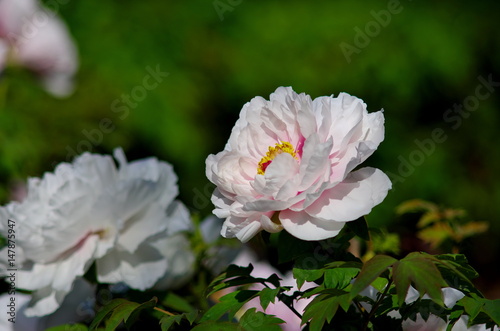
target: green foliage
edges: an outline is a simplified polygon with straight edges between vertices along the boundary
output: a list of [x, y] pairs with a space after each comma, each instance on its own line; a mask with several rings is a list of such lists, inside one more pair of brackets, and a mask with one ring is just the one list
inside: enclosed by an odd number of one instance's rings
[[443, 305], [441, 290], [441, 288], [447, 285], [434, 263], [433, 259], [431, 259], [425, 254], [417, 252], [409, 254], [407, 257], [393, 264], [392, 275], [398, 294], [398, 300], [400, 305], [402, 305], [405, 299], [410, 284], [413, 283], [418, 292], [422, 295], [426, 293], [438, 304]]
[[239, 325], [246, 331], [257, 331], [264, 330], [277, 331], [281, 330], [280, 324], [284, 323], [284, 321], [274, 316], [265, 314], [256, 310], [256, 308], [251, 308], [245, 312], [239, 321]]
[[331, 289], [327, 289], [318, 294], [307, 307], [302, 319], [303, 324], [311, 320], [309, 327], [311, 331], [320, 331], [325, 323], [330, 323], [340, 306], [345, 312], [350, 308], [349, 293], [341, 290]]
[[236, 313], [245, 303], [258, 296], [258, 291], [254, 290], [239, 290], [227, 294], [220, 298], [220, 302], [216, 304], [207, 311], [203, 316], [200, 321], [201, 322], [212, 320], [217, 320], [223, 316], [224, 314], [228, 313], [228, 318], [232, 319]]
[[157, 302], [157, 298], [154, 298], [149, 301], [141, 304], [122, 299], [115, 299], [101, 309], [97, 314], [93, 321], [89, 326], [89, 330], [97, 330], [101, 323], [105, 321], [105, 330], [114, 330], [123, 322], [129, 328], [137, 319], [142, 310], [146, 310], [154, 308]]

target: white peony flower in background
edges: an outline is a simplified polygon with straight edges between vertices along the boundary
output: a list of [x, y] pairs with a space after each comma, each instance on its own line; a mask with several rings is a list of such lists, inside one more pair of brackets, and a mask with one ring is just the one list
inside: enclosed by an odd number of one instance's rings
[[[30, 304], [26, 311], [27, 316], [50, 314], [56, 310], [70, 290], [75, 278], [84, 274], [95, 260], [98, 281], [104, 283], [122, 282], [135, 289], [146, 290], [171, 271], [175, 277], [179, 271], [186, 273], [192, 266], [192, 260], [187, 259], [183, 268], [179, 267], [179, 261], [172, 262], [176, 252], [183, 251], [186, 247], [179, 244], [178, 233], [193, 229], [188, 211], [181, 203], [173, 200], [178, 195], [177, 178], [170, 165], [153, 157], [128, 163], [122, 150], [117, 148], [114, 154], [120, 166], [117, 168], [112, 157], [86, 153], [76, 158], [72, 164], [62, 163], [56, 168], [54, 173], [46, 173], [42, 179], [33, 178], [28, 181], [28, 194], [24, 202], [12, 202], [4, 207], [0, 207], [0, 233], [7, 237], [9, 219], [15, 231], [15, 250], [16, 284], [17, 288], [34, 291]], [[10, 266], [7, 260], [7, 246], [0, 253], [2, 275]]]
[[73, 90], [73, 78], [78, 66], [77, 52], [76, 47], [65, 26], [56, 13], [44, 7], [37, 0], [0, 0], [0, 74], [10, 60], [14, 63], [28, 68], [39, 75], [45, 89], [52, 94], [59, 97], [68, 96]]
[[297, 94], [289, 87], [279, 87], [270, 97], [269, 101], [257, 96], [244, 106], [223, 151], [215, 155], [210, 155], [206, 161], [206, 175], [217, 187], [211, 199], [215, 206], [214, 214], [225, 220], [221, 234], [226, 237], [236, 237], [245, 243], [260, 231], [277, 232], [284, 229], [297, 238], [305, 240], [320, 240], [336, 236], [346, 223], [369, 213], [373, 207], [382, 201], [391, 187], [390, 179], [378, 169], [367, 167], [352, 171], [374, 152], [384, 137], [384, 118], [381, 111], [368, 114], [365, 103], [361, 99], [342, 93], [337, 97], [319, 97], [313, 100], [306, 94]]
[[7, 307], [13, 296], [15, 300], [15, 314], [1, 314], [0, 321], [0, 330], [5, 331], [42, 331], [55, 326], [86, 321], [94, 317], [95, 313], [93, 309], [95, 302], [95, 287], [81, 278], [77, 278], [71, 291], [65, 298], [60, 308], [53, 313], [42, 317], [29, 317], [24, 314], [30, 300], [30, 295], [19, 293], [13, 295], [3, 294], [0, 298], [0, 306]]

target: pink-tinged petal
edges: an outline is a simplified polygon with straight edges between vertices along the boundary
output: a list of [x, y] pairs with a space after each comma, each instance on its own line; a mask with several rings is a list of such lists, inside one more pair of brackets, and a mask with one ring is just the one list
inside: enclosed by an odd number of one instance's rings
[[[292, 213], [301, 213], [302, 218], [307, 218], [307, 227], [317, 227], [321, 233], [317, 237], [334, 236], [342, 225], [331, 225], [332, 216], [321, 210], [333, 200], [335, 206], [342, 204], [349, 205], [347, 200], [353, 198], [349, 192], [353, 191], [358, 200], [366, 196], [370, 201], [363, 201], [346, 217], [346, 210], [334, 211], [341, 221], [354, 220], [351, 216], [368, 211], [385, 196], [386, 192], [378, 194], [374, 191], [364, 195], [351, 187], [349, 173], [374, 152], [384, 136], [382, 112], [368, 114], [366, 104], [360, 99], [341, 92], [338, 97], [321, 97], [314, 100], [304, 93], [297, 94], [289, 87], [280, 87], [270, 95], [269, 102], [257, 96], [244, 106], [224, 150], [220, 154], [208, 156], [206, 163], [207, 176], [217, 187], [213, 201], [216, 206], [215, 215], [226, 219], [222, 234], [228, 237], [233, 237], [244, 229], [251, 231], [249, 237], [262, 229], [273, 231], [278, 229], [266, 219], [261, 217], [264, 213], [268, 218], [273, 212]], [[294, 148], [294, 153], [277, 153], [274, 146], [283, 143], [291, 144]], [[261, 161], [269, 152], [273, 154], [265, 169], [258, 168]], [[250, 224], [254, 222], [260, 223], [260, 227]]]
[[260, 219], [260, 222], [263, 229], [264, 230], [271, 233], [275, 233], [281, 231], [283, 228], [284, 227], [280, 224], [273, 222], [268, 216], [264, 215], [262, 215]]
[[325, 191], [315, 202], [306, 209], [307, 213], [315, 217], [323, 219], [329, 219], [341, 222], [351, 221], [369, 213], [373, 207], [381, 202], [385, 197], [391, 187], [391, 183], [388, 177], [384, 173], [377, 169], [367, 167], [351, 173], [344, 181], [338, 184], [333, 188]]
[[309, 241], [314, 240], [322, 240], [336, 236], [344, 226], [344, 222], [327, 221], [315, 218], [304, 212], [296, 212], [289, 210], [284, 210], [279, 213], [279, 218], [284, 229], [292, 235], [300, 239]]
[[276, 197], [282, 187], [296, 176], [299, 170], [299, 165], [296, 159], [291, 154], [283, 153], [276, 156], [267, 168], [264, 175], [257, 176], [254, 183], [255, 188], [258, 193], [268, 197]]
[[86, 272], [92, 261], [93, 255], [95, 251], [98, 239], [97, 234], [86, 238], [80, 245], [65, 253], [65, 256], [54, 262], [45, 264], [38, 263], [34, 264], [30, 264], [17, 271], [18, 277], [17, 287], [28, 290], [35, 290], [50, 286], [58, 291], [69, 292], [76, 276], [81, 276]]
[[145, 290], [153, 286], [160, 277], [164, 275], [167, 269], [167, 262], [162, 253], [156, 248], [147, 243], [142, 243], [133, 254], [123, 250], [113, 250], [101, 258], [96, 261], [97, 273], [98, 281], [104, 283], [112, 283], [123, 282], [132, 288], [140, 290]]
[[315, 183], [328, 180], [329, 176], [329, 167], [330, 163], [329, 156], [333, 143], [330, 138], [327, 142], [321, 143], [319, 142], [319, 138], [317, 134], [313, 134], [305, 141], [303, 154], [300, 168], [301, 182], [298, 190], [303, 191]]

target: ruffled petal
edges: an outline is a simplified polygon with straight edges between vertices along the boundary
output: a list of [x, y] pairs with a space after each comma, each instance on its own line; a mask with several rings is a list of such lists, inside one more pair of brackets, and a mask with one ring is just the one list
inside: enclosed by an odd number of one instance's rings
[[313, 204], [306, 208], [306, 212], [313, 217], [341, 222], [351, 221], [369, 213], [373, 207], [381, 202], [385, 197], [391, 187], [391, 183], [387, 175], [377, 169], [367, 167], [351, 173], [344, 181], [338, 184], [333, 188], [325, 191]]

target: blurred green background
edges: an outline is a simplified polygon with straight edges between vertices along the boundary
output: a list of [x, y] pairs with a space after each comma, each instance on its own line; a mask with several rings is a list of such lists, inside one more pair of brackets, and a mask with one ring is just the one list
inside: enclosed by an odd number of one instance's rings
[[[207, 155], [221, 151], [243, 104], [258, 95], [266, 98], [279, 86], [292, 86], [296, 92], [304, 92], [314, 97], [346, 92], [364, 99], [370, 112], [383, 108], [386, 119], [386, 139], [366, 164], [390, 173], [395, 188], [368, 218], [370, 226], [386, 226], [396, 221], [394, 209], [400, 202], [413, 198], [427, 199], [447, 206], [465, 208], [473, 219], [491, 221], [489, 233], [474, 238], [467, 248], [473, 266], [485, 274], [481, 289], [491, 297], [500, 298], [499, 278], [490, 272], [492, 265], [500, 264], [500, 159], [497, 134], [500, 123], [500, 86], [493, 86], [489, 94], [469, 111], [453, 114], [453, 107], [472, 100], [481, 81], [478, 77], [500, 83], [498, 15], [500, 4], [492, 1], [447, 1], [433, 2], [411, 1], [268, 1], [230, 0], [200, 1], [61, 0], [57, 12], [67, 23], [79, 50], [81, 64], [76, 79], [77, 87], [73, 95], [65, 99], [56, 99], [46, 93], [27, 70], [10, 67], [0, 82], [0, 201], [7, 203], [10, 187], [17, 181], [52, 170], [57, 163], [71, 160], [74, 155], [90, 148], [92, 152], [109, 153], [117, 146], [122, 146], [131, 160], [152, 155], [172, 163], [178, 175], [182, 199], [191, 209], [207, 216], [212, 208], [208, 197], [212, 190], [206, 178], [204, 161]], [[143, 99], [127, 106], [122, 98], [143, 84], [148, 68], [169, 73]], [[428, 142], [437, 127], [448, 137], [420, 161], [417, 154], [422, 152], [414, 140]], [[115, 128], [110, 134], [98, 130], [103, 118], [111, 119]], [[404, 169], [404, 162], [409, 162], [413, 170]]]

